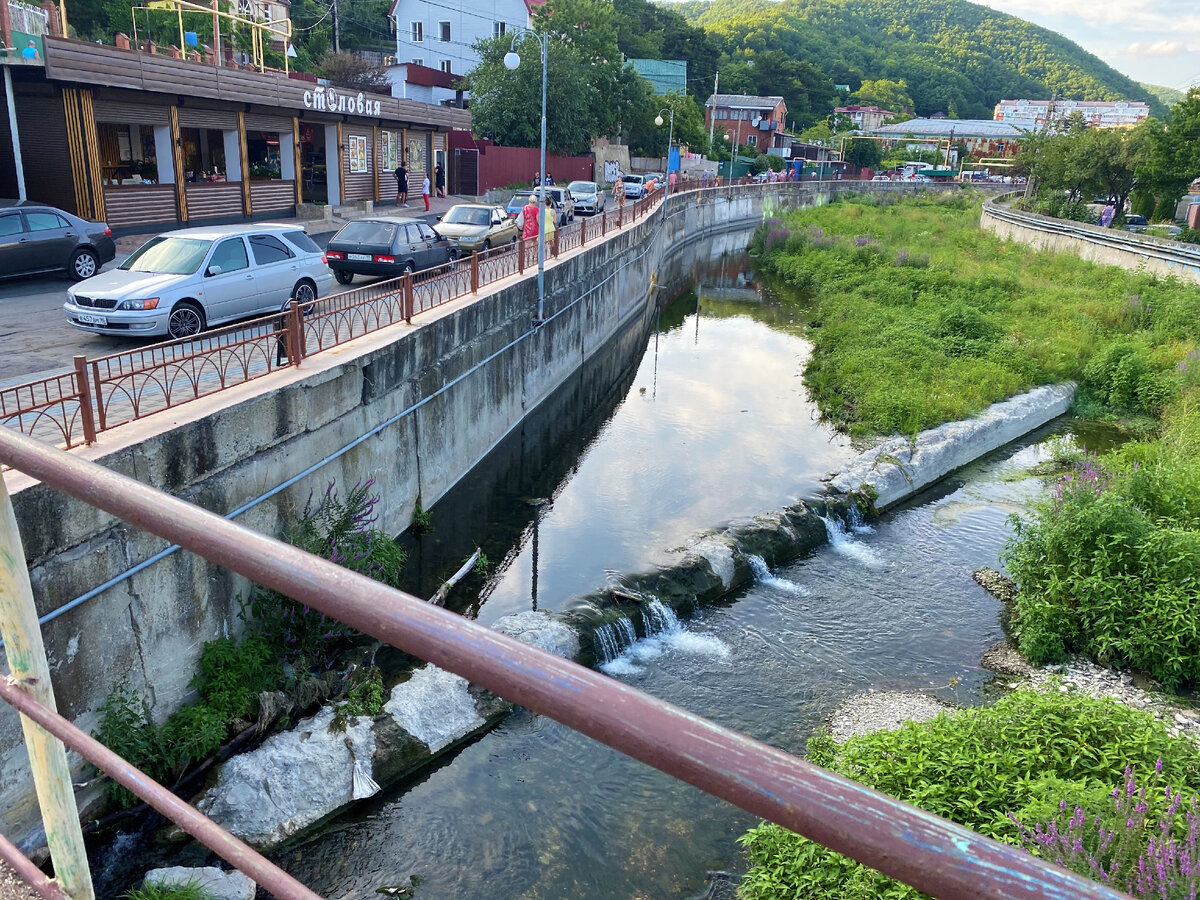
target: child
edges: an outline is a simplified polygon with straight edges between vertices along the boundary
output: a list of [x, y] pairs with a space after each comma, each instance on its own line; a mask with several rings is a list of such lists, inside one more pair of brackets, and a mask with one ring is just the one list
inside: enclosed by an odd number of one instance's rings
[[431, 184], [427, 173], [423, 176], [422, 191], [426, 212], [430, 212], [430, 198]]

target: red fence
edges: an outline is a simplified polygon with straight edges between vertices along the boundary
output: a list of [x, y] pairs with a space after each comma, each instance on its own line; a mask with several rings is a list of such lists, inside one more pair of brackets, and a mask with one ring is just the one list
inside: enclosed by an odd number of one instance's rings
[[[474, 139], [469, 132], [451, 131], [449, 149], [476, 154], [477, 168], [475, 190], [468, 192], [477, 195], [483, 195], [487, 190], [519, 183], [530, 183], [535, 175], [540, 174], [540, 149], [497, 146], [490, 141]], [[590, 156], [569, 157], [547, 152], [547, 170], [560, 185], [573, 180], [592, 180], [594, 171], [594, 159]], [[461, 192], [462, 185], [455, 185], [456, 192]]]

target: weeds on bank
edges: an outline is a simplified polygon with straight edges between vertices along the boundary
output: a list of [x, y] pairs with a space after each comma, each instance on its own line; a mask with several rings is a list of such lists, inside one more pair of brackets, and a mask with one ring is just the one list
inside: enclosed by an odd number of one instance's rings
[[[866, 785], [1003, 841], [1020, 842], [1023, 823], [1044, 823], [1059, 815], [1062, 807], [1083, 809], [1088, 820], [1101, 815], [1106, 832], [1116, 827], [1112, 791], [1126, 789], [1126, 770], [1156, 773], [1154, 785], [1188, 797], [1200, 790], [1200, 749], [1188, 739], [1169, 735], [1164, 725], [1149, 714], [1105, 700], [1025, 690], [1008, 695], [989, 707], [946, 713], [927, 723], [909, 723], [896, 731], [877, 732], [839, 744], [826, 734], [809, 740], [810, 760]], [[783, 897], [838, 900], [922, 897], [919, 892], [777, 825], [764, 823], [741, 838], [752, 864], [739, 889], [744, 900], [771, 900]], [[1146, 852], [1153, 830], [1131, 834], [1133, 857]], [[1146, 821], [1155, 825], [1163, 817], [1151, 814]]]
[[194, 883], [189, 883], [184, 885], [158, 886], [144, 886], [130, 890], [121, 895], [122, 900], [212, 900], [212, 895], [198, 884]]
[[1039, 253], [979, 230], [979, 197], [963, 192], [930, 199], [851, 199], [768, 221], [755, 239], [762, 267], [812, 295], [808, 334], [814, 347], [804, 381], [826, 418], [854, 434], [908, 434], [978, 412], [989, 404], [1039, 384], [1072, 379], [1085, 384], [1080, 400], [1109, 416], [1149, 426], [1180, 390], [1177, 365], [1200, 345], [1200, 291], [1192, 284], [1086, 263], [1070, 255]]
[[[160, 725], [153, 722], [141, 694], [124, 682], [112, 690], [101, 708], [96, 738], [161, 783], [173, 784], [193, 763], [215, 753], [238, 723], [252, 721], [259, 713], [259, 694], [274, 691], [295, 692], [307, 681], [332, 667], [361, 637], [352, 629], [270, 589], [255, 585], [242, 612], [247, 628], [241, 640], [222, 638], [205, 644], [192, 686], [198, 693], [197, 701], [178, 710]], [[406, 560], [404, 553], [386, 533], [375, 527], [378, 497], [371, 494], [372, 481], [357, 484], [343, 499], [332, 484], [317, 502], [311, 496], [295, 528], [287, 535], [289, 542], [311, 553], [392, 586], [397, 586]], [[382, 704], [382, 682], [376, 670], [347, 693], [346, 715], [374, 714]], [[137, 798], [114, 782], [109, 782], [110, 795], [122, 806], [132, 805]]]

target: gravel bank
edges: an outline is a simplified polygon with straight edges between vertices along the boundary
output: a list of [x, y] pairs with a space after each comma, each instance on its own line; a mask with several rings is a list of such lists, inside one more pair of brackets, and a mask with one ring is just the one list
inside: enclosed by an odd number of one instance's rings
[[908, 721], [919, 722], [931, 720], [941, 713], [954, 708], [930, 696], [914, 692], [889, 691], [881, 692], [870, 691], [852, 696], [846, 700], [834, 711], [828, 722], [828, 732], [839, 742], [880, 730], [895, 730]]

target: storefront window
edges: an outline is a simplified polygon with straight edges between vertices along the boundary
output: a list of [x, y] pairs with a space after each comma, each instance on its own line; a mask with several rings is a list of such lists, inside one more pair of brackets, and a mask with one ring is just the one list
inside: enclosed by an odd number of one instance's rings
[[246, 131], [247, 156], [251, 178], [258, 180], [267, 179], [280, 179], [282, 171], [279, 134], [259, 131]]
[[184, 165], [186, 182], [225, 181], [226, 172], [225, 145], [222, 131], [213, 129], [180, 128], [181, 152]]
[[97, 131], [102, 179], [106, 185], [151, 184], [157, 182], [158, 172], [155, 150], [154, 130], [152, 126], [103, 123], [97, 123]]

